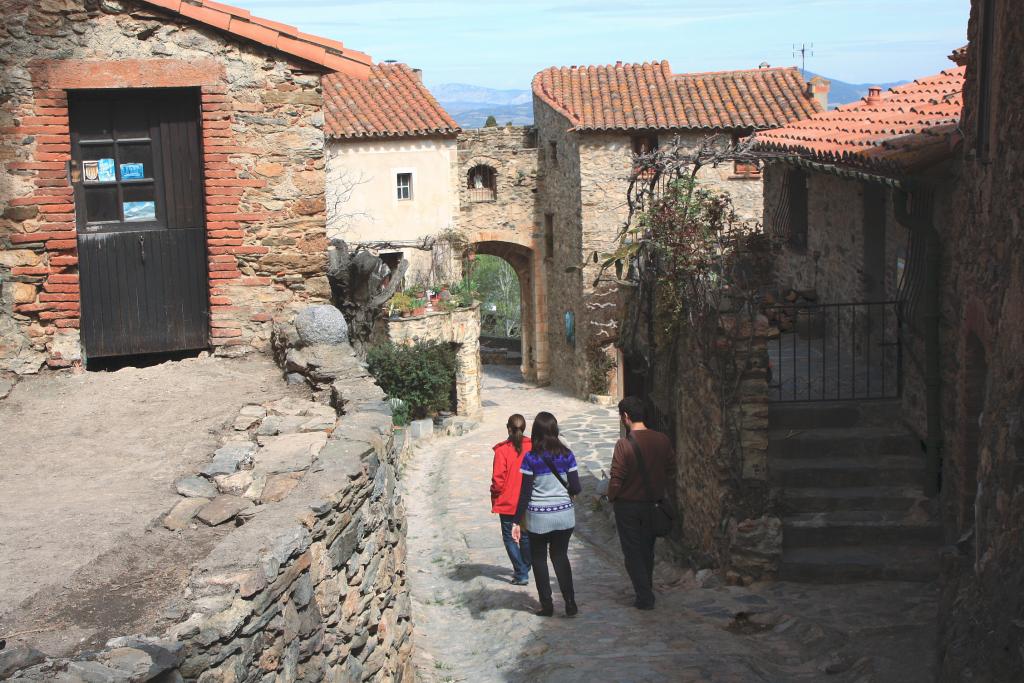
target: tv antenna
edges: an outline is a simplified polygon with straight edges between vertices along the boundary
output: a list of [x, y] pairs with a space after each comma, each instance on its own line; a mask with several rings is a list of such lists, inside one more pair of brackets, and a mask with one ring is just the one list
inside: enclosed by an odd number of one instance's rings
[[803, 76], [806, 77], [806, 58], [809, 56], [814, 57], [814, 44], [812, 43], [808, 44], [802, 43], [799, 48], [793, 43], [793, 58], [797, 57], [799, 54], [801, 61], [801, 71]]

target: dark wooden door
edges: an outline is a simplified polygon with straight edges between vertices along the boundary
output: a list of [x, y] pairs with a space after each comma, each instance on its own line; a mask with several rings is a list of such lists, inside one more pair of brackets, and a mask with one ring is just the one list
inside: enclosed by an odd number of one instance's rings
[[69, 98], [73, 163], [77, 166], [75, 189], [81, 295], [82, 340], [87, 358], [116, 356], [198, 349], [208, 347], [208, 295], [198, 93], [193, 90], [127, 90], [75, 93]]

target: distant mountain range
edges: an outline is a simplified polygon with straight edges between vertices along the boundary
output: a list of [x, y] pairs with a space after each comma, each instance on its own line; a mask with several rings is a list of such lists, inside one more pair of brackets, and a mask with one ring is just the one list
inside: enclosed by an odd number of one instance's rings
[[464, 128], [476, 128], [484, 125], [488, 116], [493, 115], [500, 125], [510, 121], [516, 125], [527, 125], [533, 123], [533, 110], [531, 90], [500, 90], [465, 84], [442, 84], [430, 89], [432, 93], [455, 120]]
[[[502, 90], [466, 84], [451, 83], [434, 86], [431, 91], [441, 104], [462, 128], [476, 128], [484, 125], [488, 116], [494, 116], [500, 126], [510, 122], [516, 125], [528, 125], [533, 123], [533, 110], [531, 90], [509, 89]], [[879, 85], [883, 90], [908, 82], [872, 83], [853, 84], [829, 78], [831, 85], [829, 100], [831, 107], [855, 101], [867, 95], [869, 86]], [[806, 72], [807, 79], [817, 74]]]

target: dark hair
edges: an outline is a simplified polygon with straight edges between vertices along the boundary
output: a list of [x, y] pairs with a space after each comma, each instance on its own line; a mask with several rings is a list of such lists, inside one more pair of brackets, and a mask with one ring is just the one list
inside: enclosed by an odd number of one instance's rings
[[509, 432], [509, 438], [515, 449], [518, 454], [522, 454], [522, 444], [526, 426], [525, 418], [519, 414], [513, 414], [508, 418], [507, 425]]
[[629, 396], [621, 400], [618, 404], [618, 410], [621, 415], [626, 415], [633, 422], [646, 422], [646, 409], [644, 403], [639, 397]]
[[535, 416], [531, 433], [532, 449], [537, 453], [548, 453], [554, 455], [565, 455], [570, 452], [559, 439], [559, 430], [557, 420], [554, 415], [548, 412], [540, 412]]

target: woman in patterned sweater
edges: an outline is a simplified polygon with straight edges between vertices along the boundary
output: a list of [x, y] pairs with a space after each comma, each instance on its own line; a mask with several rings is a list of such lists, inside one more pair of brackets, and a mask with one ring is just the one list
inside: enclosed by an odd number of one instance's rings
[[578, 613], [573, 586], [572, 572], [567, 553], [569, 543], [575, 524], [575, 515], [572, 497], [579, 493], [581, 488], [574, 454], [560, 441], [557, 419], [550, 413], [542, 412], [535, 417], [531, 435], [532, 449], [524, 456], [521, 468], [523, 479], [512, 532], [517, 542], [522, 532], [520, 525], [525, 521], [530, 547], [534, 577], [541, 605], [537, 615], [548, 617], [553, 615], [553, 600], [546, 559], [549, 554], [565, 604], [566, 615], [572, 617]]

